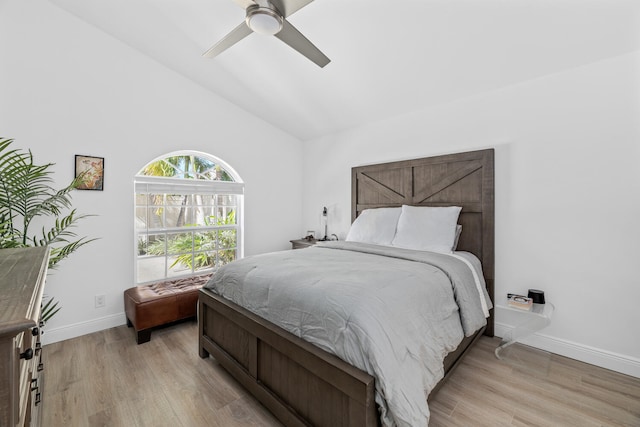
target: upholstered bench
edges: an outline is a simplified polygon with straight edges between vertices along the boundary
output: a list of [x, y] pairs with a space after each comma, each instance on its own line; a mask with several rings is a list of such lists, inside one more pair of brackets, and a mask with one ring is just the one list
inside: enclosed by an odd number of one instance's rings
[[198, 295], [198, 291], [210, 278], [211, 274], [203, 275], [138, 286], [127, 289], [124, 293], [124, 301], [127, 320], [127, 326], [135, 328], [136, 340], [138, 344], [148, 342], [153, 328], [196, 316]]

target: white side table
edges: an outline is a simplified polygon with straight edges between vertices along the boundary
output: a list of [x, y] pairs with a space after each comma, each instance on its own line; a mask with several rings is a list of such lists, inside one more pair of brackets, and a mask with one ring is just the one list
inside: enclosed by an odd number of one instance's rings
[[555, 308], [552, 303], [540, 304], [533, 304], [532, 311], [527, 311], [509, 306], [506, 300], [496, 306], [496, 310], [505, 310], [511, 313], [517, 313], [518, 323], [512, 330], [505, 334], [500, 344], [495, 350], [495, 354], [497, 358], [502, 360], [501, 353], [502, 350], [525, 337], [539, 331], [549, 325]]

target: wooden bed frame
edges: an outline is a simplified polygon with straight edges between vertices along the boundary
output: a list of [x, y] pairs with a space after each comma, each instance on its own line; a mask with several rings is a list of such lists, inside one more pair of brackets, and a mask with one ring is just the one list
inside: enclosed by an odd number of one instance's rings
[[[199, 355], [204, 358], [211, 355], [286, 426], [377, 426], [380, 422], [374, 398], [374, 377], [231, 302], [203, 288], [199, 295]], [[365, 208], [400, 206], [404, 204], [419, 206], [463, 206], [459, 221], [463, 228], [457, 249], [474, 253], [481, 261], [489, 295], [494, 298], [494, 150], [476, 151], [352, 168], [352, 221]], [[487, 326], [471, 337], [467, 338], [445, 358], [445, 380], [475, 341], [483, 334], [493, 336], [494, 323], [492, 310]], [[444, 378], [433, 391], [432, 396], [442, 383]]]

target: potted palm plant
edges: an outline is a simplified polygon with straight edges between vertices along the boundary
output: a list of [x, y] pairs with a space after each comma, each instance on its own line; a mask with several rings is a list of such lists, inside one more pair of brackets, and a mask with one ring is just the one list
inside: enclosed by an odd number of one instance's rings
[[[78, 221], [88, 215], [80, 215], [72, 207], [70, 192], [81, 182], [82, 177], [77, 178], [64, 188], [57, 190], [53, 188], [52, 163], [41, 165], [34, 164], [31, 151], [11, 148], [14, 139], [0, 138], [0, 248], [50, 246], [49, 268], [55, 268], [57, 264], [82, 246], [94, 240], [78, 236], [72, 231]], [[43, 307], [43, 317], [45, 321], [59, 310], [58, 303], [49, 298]], [[40, 233], [31, 231], [36, 225], [43, 228]]]

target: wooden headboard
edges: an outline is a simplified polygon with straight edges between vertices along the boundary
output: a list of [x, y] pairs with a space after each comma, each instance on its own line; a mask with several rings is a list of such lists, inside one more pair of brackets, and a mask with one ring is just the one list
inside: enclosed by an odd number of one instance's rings
[[[494, 300], [494, 149], [483, 150], [356, 167], [352, 168], [352, 222], [363, 209], [385, 207], [397, 207], [403, 204], [417, 206], [462, 206], [459, 222], [463, 227], [457, 250], [467, 251], [476, 255], [482, 262], [484, 276], [490, 298]], [[494, 330], [493, 309], [484, 334], [493, 336]]]

